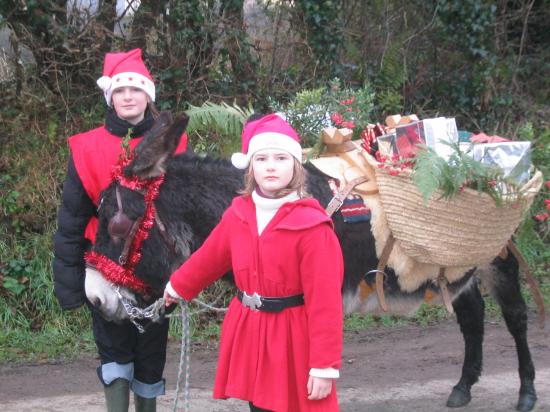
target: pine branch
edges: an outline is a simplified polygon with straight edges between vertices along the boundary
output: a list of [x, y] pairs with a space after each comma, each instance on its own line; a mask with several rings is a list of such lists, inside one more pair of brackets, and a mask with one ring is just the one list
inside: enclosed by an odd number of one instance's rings
[[518, 193], [517, 185], [504, 178], [502, 170], [495, 166], [489, 166], [475, 160], [467, 153], [461, 151], [457, 143], [448, 143], [454, 150], [447, 161], [436, 154], [434, 150], [425, 146], [417, 154], [414, 160], [412, 179], [426, 202], [438, 189], [441, 193], [441, 198], [449, 199], [457, 195], [465, 188], [471, 188], [488, 194], [499, 205], [503, 204], [504, 194]]

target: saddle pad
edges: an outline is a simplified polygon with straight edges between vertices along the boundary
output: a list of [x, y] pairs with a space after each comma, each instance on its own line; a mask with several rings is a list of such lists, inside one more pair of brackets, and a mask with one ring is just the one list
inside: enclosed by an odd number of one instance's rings
[[345, 223], [355, 223], [365, 221], [369, 221], [371, 216], [371, 212], [369, 208], [366, 207], [362, 197], [356, 194], [352, 194], [345, 199], [343, 204], [340, 209], [343, 219]]

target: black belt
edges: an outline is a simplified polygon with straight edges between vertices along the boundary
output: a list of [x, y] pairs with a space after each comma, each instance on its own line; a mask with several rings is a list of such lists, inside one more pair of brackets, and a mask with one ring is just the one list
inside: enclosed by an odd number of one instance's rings
[[265, 312], [280, 312], [286, 308], [303, 305], [304, 303], [304, 298], [303, 294], [284, 297], [262, 297], [256, 293], [249, 295], [245, 292], [238, 290], [237, 296], [243, 305], [249, 307], [250, 309]]

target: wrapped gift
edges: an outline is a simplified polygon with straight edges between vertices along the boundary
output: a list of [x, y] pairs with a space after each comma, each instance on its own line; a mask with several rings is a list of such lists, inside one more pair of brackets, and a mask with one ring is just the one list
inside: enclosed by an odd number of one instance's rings
[[518, 185], [522, 185], [528, 181], [530, 177], [531, 161], [531, 142], [525, 141], [521, 142], [504, 142], [480, 144], [473, 144], [472, 154], [474, 159], [488, 165], [495, 165], [502, 169], [504, 173], [504, 177], [508, 178]]
[[393, 159], [394, 155], [398, 154], [396, 143], [396, 133], [391, 133], [377, 137], [378, 147], [381, 156], [391, 159]]
[[394, 128], [398, 126], [408, 124], [413, 122], [417, 122], [419, 121], [418, 117], [414, 114], [407, 115], [403, 116], [397, 114], [395, 115], [391, 115], [386, 117], [385, 122], [388, 128]]
[[463, 130], [458, 130], [458, 139], [460, 143], [467, 143], [471, 142], [471, 138], [473, 135], [473, 133], [469, 131]]
[[472, 148], [472, 143], [470, 139], [473, 135], [471, 132], [463, 130], [458, 130], [458, 141], [460, 151], [464, 153], [470, 153]]
[[415, 156], [418, 149], [418, 144], [425, 144], [423, 120], [419, 122], [415, 122], [400, 126], [395, 128], [395, 145], [398, 153], [401, 158], [410, 158]]
[[438, 117], [439, 118], [425, 119], [422, 121], [424, 128], [424, 134], [427, 146], [433, 149], [438, 155], [447, 161], [453, 152], [453, 148], [450, 144], [458, 143], [459, 137], [455, 119], [454, 118]]
[[432, 149], [440, 156], [447, 160], [453, 152], [453, 148], [450, 144], [457, 143], [459, 139], [455, 119], [453, 118], [440, 117], [436, 118], [424, 119], [422, 121], [410, 123], [405, 125], [396, 127], [396, 144], [400, 157], [405, 158], [415, 157], [419, 144], [424, 144]]

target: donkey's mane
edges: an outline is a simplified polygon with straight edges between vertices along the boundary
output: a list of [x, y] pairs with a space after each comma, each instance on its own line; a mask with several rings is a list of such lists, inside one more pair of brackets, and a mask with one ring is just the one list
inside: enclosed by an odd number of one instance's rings
[[184, 173], [193, 175], [206, 172], [212, 173], [221, 172], [227, 172], [227, 170], [233, 168], [229, 160], [224, 158], [216, 157], [209, 155], [204, 156], [193, 153], [183, 153], [173, 157], [168, 164], [168, 173]]

